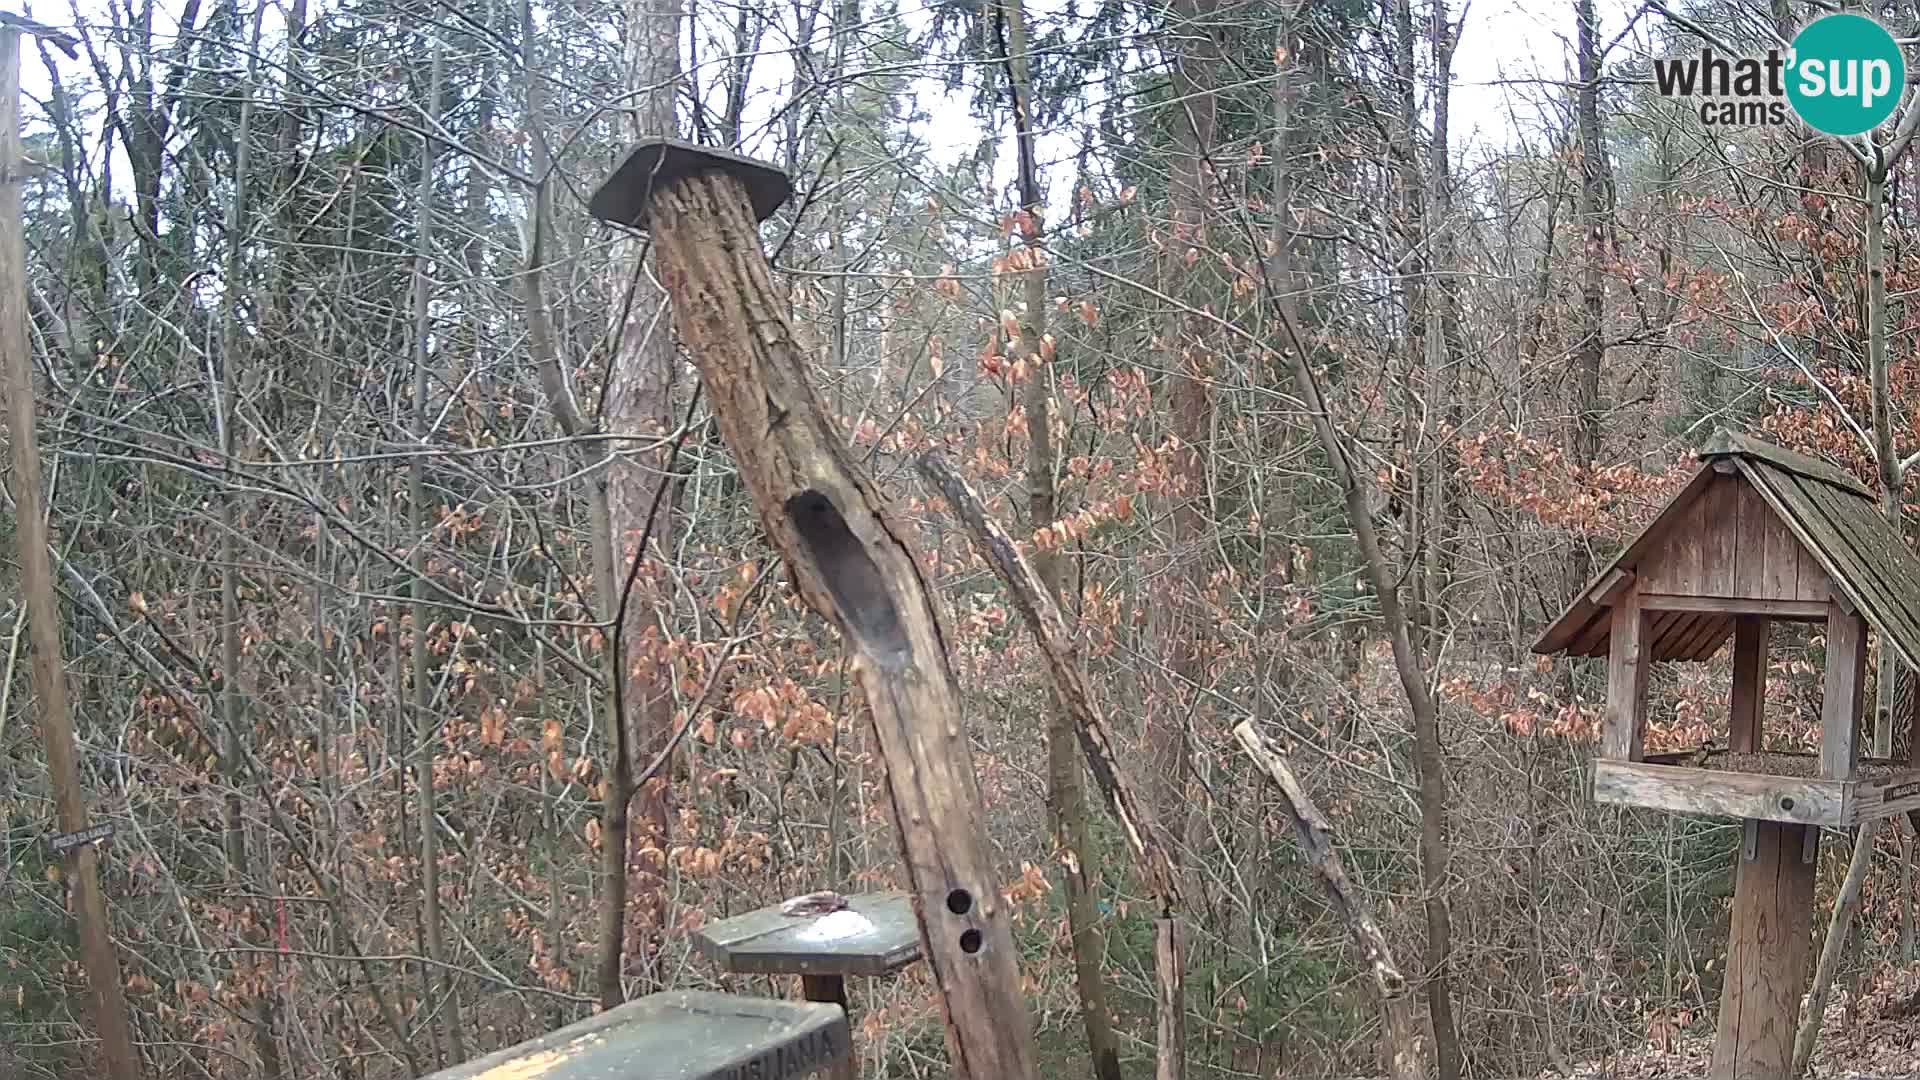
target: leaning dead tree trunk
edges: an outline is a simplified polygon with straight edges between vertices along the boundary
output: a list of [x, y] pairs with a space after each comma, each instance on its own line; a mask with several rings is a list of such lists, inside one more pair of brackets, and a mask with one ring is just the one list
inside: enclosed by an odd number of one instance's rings
[[978, 551], [1002, 580], [1045, 657], [1059, 704], [1072, 720], [1088, 765], [1158, 906], [1156, 952], [1159, 980], [1160, 1032], [1176, 1032], [1175, 1037], [1161, 1039], [1157, 1052], [1156, 1080], [1177, 1080], [1184, 1072], [1183, 1018], [1173, 1012], [1183, 1008], [1182, 933], [1178, 918], [1183, 905], [1178, 874], [1163, 831], [1150, 804], [1137, 795], [1137, 786], [1126, 778], [1086, 673], [1074, 658], [1072, 646], [1052, 591], [1002, 528], [986, 514], [983, 503], [957, 472], [935, 454], [921, 459], [920, 472], [939, 491], [970, 534]]
[[1426, 1080], [1425, 1055], [1420, 1046], [1422, 1028], [1414, 996], [1407, 992], [1407, 985], [1366, 898], [1353, 886], [1332, 843], [1332, 826], [1315, 805], [1283, 756], [1269, 748], [1248, 720], [1241, 721], [1232, 733], [1249, 757], [1279, 787], [1284, 808], [1292, 821], [1303, 852], [1368, 963], [1374, 990], [1380, 1002], [1389, 1057], [1388, 1073], [1392, 1080]]
[[1031, 1030], [1005, 911], [986, 845], [982, 806], [939, 612], [908, 522], [890, 506], [870, 477], [857, 468], [815, 385], [760, 246], [756, 228], [790, 193], [786, 175], [757, 161], [676, 142], [643, 143], [589, 204], [597, 218], [650, 229], [679, 334], [704, 378], [715, 417], [770, 539], [787, 564], [802, 599], [841, 630], [868, 704], [929, 966], [943, 999], [950, 1060], [956, 1077], [1021, 1080], [1034, 1076]]

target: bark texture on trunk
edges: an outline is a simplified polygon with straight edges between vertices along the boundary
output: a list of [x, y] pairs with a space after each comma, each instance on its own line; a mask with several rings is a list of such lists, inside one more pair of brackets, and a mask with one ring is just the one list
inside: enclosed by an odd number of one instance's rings
[[[1605, 185], [1605, 150], [1598, 106], [1599, 92], [1598, 30], [1593, 0], [1576, 0], [1578, 86], [1576, 97], [1576, 121], [1581, 163], [1578, 209], [1582, 243], [1578, 336], [1571, 353], [1573, 398], [1567, 450], [1570, 464], [1583, 474], [1595, 467], [1600, 449], [1601, 425], [1600, 376], [1605, 354], [1604, 283], [1602, 263], [1605, 235], [1602, 205]], [[1592, 573], [1592, 557], [1584, 543], [1576, 543], [1571, 571], [1572, 589], [1584, 588]]]
[[[31, 685], [35, 695], [61, 831], [78, 832], [92, 824], [78, 774], [62, 653], [58, 604], [52, 575], [28, 336], [26, 254], [21, 184], [0, 184], [0, 360], [4, 361], [6, 408], [13, 469], [12, 484], [21, 581], [27, 611]], [[93, 844], [83, 844], [69, 852], [64, 862], [77, 894], [75, 917], [91, 1005], [107, 1076], [115, 1080], [139, 1080], [142, 1063], [133, 1042], [117, 955], [109, 931], [107, 905], [99, 881], [99, 856]], [[20, 29], [0, 25], [0, 161], [23, 161], [20, 137]]]
[[1032, 1036], [1006, 911], [986, 844], [984, 816], [940, 612], [911, 528], [852, 458], [844, 432], [832, 423], [762, 252], [745, 185], [733, 176], [709, 170], [674, 182], [654, 194], [648, 209], [677, 326], [711, 393], [714, 415], [764, 527], [788, 567], [802, 599], [841, 629], [867, 700], [875, 745], [886, 765], [888, 793], [931, 975], [943, 998], [951, 1065], [961, 1078], [1033, 1078]]
[[[616, 573], [615, 592], [599, 601], [603, 618], [621, 617], [616, 658], [620, 665], [622, 717], [628, 735], [629, 767], [654, 760], [673, 734], [672, 669], [658, 653], [663, 641], [662, 612], [668, 601], [659, 573], [632, 572], [635, 560], [653, 560], [657, 568], [672, 558], [678, 529], [665, 438], [674, 421], [673, 393], [678, 360], [666, 293], [658, 284], [643, 243], [626, 238], [614, 260], [609, 292], [617, 302], [604, 425], [606, 431], [632, 439], [609, 467], [606, 480], [609, 523]], [[629, 818], [626, 857], [630, 894], [625, 916], [627, 950], [638, 963], [644, 994], [662, 986], [657, 963], [667, 908], [666, 856], [671, 817], [670, 768], [640, 783]], [[681, 0], [629, 0], [626, 8], [628, 92], [642, 95], [627, 124], [629, 138], [672, 137], [677, 133], [675, 100], [680, 76], [678, 42]]]
[[[1207, 448], [1212, 438], [1211, 366], [1203, 332], [1180, 310], [1168, 314], [1162, 334], [1171, 374], [1167, 422], [1181, 447], [1173, 462], [1169, 548], [1168, 601], [1159, 625], [1160, 651], [1172, 674], [1165, 700], [1153, 715], [1148, 737], [1158, 787], [1157, 810], [1176, 844], [1184, 844], [1192, 814], [1187, 791], [1193, 766], [1188, 739], [1189, 725], [1198, 722], [1196, 688], [1206, 683], [1204, 598], [1210, 567], [1207, 539], [1211, 525], [1208, 486]], [[1218, 0], [1174, 0], [1171, 54], [1176, 101], [1172, 121], [1174, 150], [1170, 165], [1168, 231], [1157, 268], [1162, 290], [1172, 297], [1186, 294], [1196, 268], [1210, 265], [1205, 235], [1210, 182], [1208, 156], [1216, 137], [1220, 52], [1216, 36], [1226, 32], [1215, 18]]]

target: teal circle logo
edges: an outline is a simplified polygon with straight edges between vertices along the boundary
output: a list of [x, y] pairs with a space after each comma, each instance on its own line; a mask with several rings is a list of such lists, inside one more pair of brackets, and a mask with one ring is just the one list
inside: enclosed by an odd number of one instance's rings
[[1892, 34], [1872, 18], [1850, 13], [1826, 15], [1807, 24], [1795, 37], [1787, 93], [1791, 106], [1806, 124], [1819, 131], [1833, 136], [1851, 136], [1867, 132], [1889, 119], [1899, 102], [1906, 83], [1906, 63]]

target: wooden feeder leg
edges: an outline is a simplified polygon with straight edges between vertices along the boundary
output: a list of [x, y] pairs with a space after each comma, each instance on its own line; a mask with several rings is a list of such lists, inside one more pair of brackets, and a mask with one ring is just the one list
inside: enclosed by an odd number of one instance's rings
[[1767, 651], [1770, 622], [1765, 616], [1741, 615], [1736, 618], [1729, 749], [1735, 753], [1756, 753], [1762, 749]]
[[1817, 852], [1818, 827], [1759, 820], [1747, 824], [1758, 829], [1753, 860], [1739, 857], [1718, 1033], [1709, 1080], [1789, 1080], [1800, 1001], [1806, 987], [1810, 949], [1809, 933], [1814, 900], [1816, 861], [1805, 857], [1810, 849]]
[[1820, 757], [1821, 777], [1833, 779], [1850, 779], [1857, 759], [1856, 744], [1860, 723], [1866, 655], [1866, 626], [1861, 615], [1845, 613], [1831, 605], [1826, 627], [1826, 660], [1824, 673]]
[[656, 187], [648, 211], [661, 275], [671, 298], [675, 324], [703, 378], [713, 413], [769, 539], [782, 556], [803, 601], [839, 627], [867, 701], [866, 716], [885, 767], [888, 796], [931, 975], [943, 1001], [952, 1072], [964, 1080], [1030, 1080], [1035, 1076], [1031, 1028], [1005, 902], [987, 842], [987, 825], [937, 599], [916, 542], [917, 525], [894, 509], [847, 448], [847, 432], [832, 417], [809, 374], [806, 352], [786, 316], [787, 298], [774, 287], [745, 184], [721, 162]]
[[[812, 1002], [837, 1004], [845, 1012], [849, 1011], [844, 977], [838, 974], [816, 975], [802, 974], [803, 998]], [[853, 1080], [857, 1076], [858, 1064], [857, 1051], [850, 1045], [846, 1058], [831, 1069], [827, 1074], [833, 1080]], [[851, 1019], [849, 1014], [849, 1033], [852, 1029]]]
[[1638, 588], [1635, 584], [1626, 589], [1618, 599], [1612, 616], [1608, 666], [1608, 685], [1602, 754], [1604, 758], [1622, 761], [1640, 761], [1643, 755], [1646, 686], [1648, 666], [1648, 621], [1640, 606]]

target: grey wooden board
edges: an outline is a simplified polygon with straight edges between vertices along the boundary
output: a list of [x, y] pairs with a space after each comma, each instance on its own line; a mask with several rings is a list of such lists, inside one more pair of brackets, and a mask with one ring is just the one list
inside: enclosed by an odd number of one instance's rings
[[1741, 456], [1758, 459], [1777, 469], [1820, 480], [1855, 495], [1869, 499], [1874, 498], [1874, 492], [1856, 478], [1833, 465], [1742, 433], [1719, 428], [1696, 455], [1701, 461], [1727, 456]]
[[784, 1080], [812, 1075], [848, 1058], [851, 1037], [844, 1011], [836, 1005], [772, 1000], [702, 991], [659, 992], [518, 1045], [429, 1076], [426, 1080]]
[[1853, 781], [1778, 777], [1649, 763], [1599, 759], [1594, 762], [1593, 799], [1599, 803], [1642, 807], [1680, 813], [1841, 827], [1849, 824], [1848, 807]]
[[880, 976], [896, 971], [921, 957], [920, 930], [908, 892], [848, 895], [848, 908], [872, 926], [859, 933], [835, 933], [844, 926], [860, 926], [842, 912], [819, 916], [786, 916], [776, 905], [710, 924], [694, 933], [699, 949], [725, 971], [744, 974], [782, 974]]

